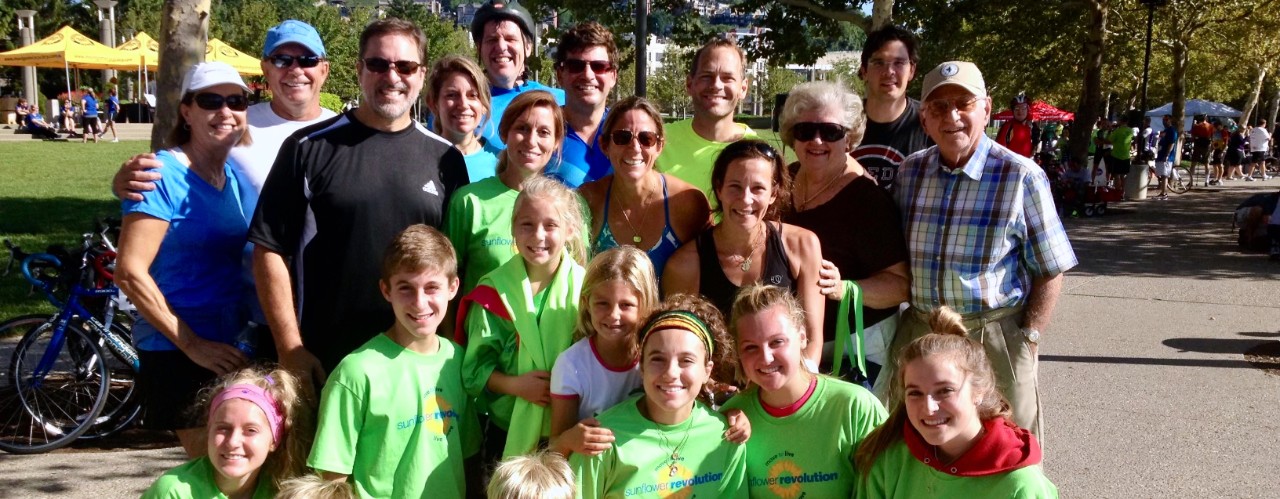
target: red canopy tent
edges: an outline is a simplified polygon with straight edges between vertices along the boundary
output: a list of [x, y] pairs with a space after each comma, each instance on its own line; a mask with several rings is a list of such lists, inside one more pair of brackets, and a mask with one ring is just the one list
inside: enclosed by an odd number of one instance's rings
[[[1074, 113], [1061, 110], [1050, 105], [1040, 100], [1036, 100], [1031, 103], [1029, 113], [1029, 119], [1039, 121], [1069, 121], [1074, 120]], [[992, 116], [992, 120], [1013, 120], [1013, 113], [1011, 109], [1005, 109]]]

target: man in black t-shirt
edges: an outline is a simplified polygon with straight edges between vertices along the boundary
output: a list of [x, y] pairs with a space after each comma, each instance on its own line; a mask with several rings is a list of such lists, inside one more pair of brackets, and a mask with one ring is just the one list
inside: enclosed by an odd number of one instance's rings
[[863, 140], [851, 153], [877, 181], [882, 188], [891, 189], [899, 165], [907, 156], [932, 144], [921, 125], [919, 113], [919, 101], [907, 97], [906, 88], [914, 76], [919, 57], [917, 51], [915, 35], [901, 27], [889, 26], [868, 34], [864, 47], [858, 72], [866, 87], [865, 109], [868, 117]]
[[284, 142], [265, 184], [248, 238], [255, 244], [253, 267], [259, 295], [271, 329], [282, 365], [321, 384], [342, 358], [391, 325], [394, 315], [378, 289], [381, 256], [387, 244], [404, 228], [417, 222], [440, 228], [450, 194], [467, 182], [462, 153], [409, 117], [409, 108], [417, 101], [425, 76], [425, 36], [419, 27], [399, 19], [383, 19], [368, 26], [361, 35], [360, 59], [356, 64], [364, 105], [331, 119], [301, 129]]

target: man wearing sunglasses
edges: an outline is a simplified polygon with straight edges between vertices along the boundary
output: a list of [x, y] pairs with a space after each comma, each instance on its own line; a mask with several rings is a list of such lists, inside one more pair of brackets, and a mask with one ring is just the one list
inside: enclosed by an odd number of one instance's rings
[[549, 165], [547, 173], [573, 188], [604, 177], [612, 172], [612, 166], [600, 143], [603, 123], [608, 113], [607, 103], [609, 95], [617, 82], [617, 51], [612, 32], [598, 23], [589, 21], [570, 28], [561, 37], [554, 55], [557, 79], [565, 88], [565, 103], [563, 107], [567, 131], [559, 165]]
[[477, 48], [477, 59], [485, 69], [485, 73], [491, 86], [491, 111], [486, 124], [481, 134], [488, 143], [500, 148], [506, 148], [498, 132], [498, 125], [508, 105], [517, 95], [532, 90], [542, 90], [550, 92], [561, 106], [565, 105], [565, 94], [563, 90], [550, 87], [529, 79], [527, 74], [526, 59], [533, 55], [538, 41], [534, 30], [535, 22], [531, 14], [516, 0], [489, 0], [475, 12], [471, 28], [474, 43]]
[[884, 189], [892, 189], [898, 167], [907, 156], [932, 144], [920, 123], [920, 102], [907, 96], [907, 87], [914, 77], [919, 58], [916, 37], [911, 32], [896, 26], [888, 26], [868, 33], [858, 72], [866, 87], [865, 107], [868, 118], [864, 137], [851, 154]]
[[1014, 423], [1044, 438], [1037, 378], [1038, 344], [1059, 296], [1063, 273], [1076, 265], [1077, 259], [1056, 212], [1046, 175], [1032, 160], [996, 143], [983, 133], [990, 119], [991, 105], [981, 73], [973, 63], [954, 61], [939, 65], [924, 77], [922, 125], [936, 145], [907, 157], [899, 169], [894, 192], [904, 223], [911, 275], [910, 307], [904, 314], [891, 346], [892, 357], [911, 341], [928, 333], [928, 313], [939, 306], [947, 306], [962, 314], [973, 338], [984, 345], [1002, 391], [1012, 406]]
[[413, 120], [409, 113], [424, 84], [426, 37], [418, 26], [402, 19], [388, 18], [371, 23], [360, 35], [360, 58], [355, 62], [362, 94], [361, 107], [303, 129], [286, 140], [265, 183], [248, 238], [255, 244], [253, 266], [258, 292], [279, 353], [280, 363], [320, 384], [340, 360], [392, 324], [393, 312], [378, 290], [379, 256], [395, 235], [413, 223], [441, 227], [449, 196], [467, 180], [463, 155], [449, 143]]
[[739, 140], [757, 138], [756, 133], [745, 125], [734, 121], [734, 116], [749, 87], [745, 72], [746, 56], [734, 39], [722, 36], [711, 39], [693, 54], [690, 73], [686, 79], [686, 90], [692, 101], [693, 117], [665, 126], [666, 144], [657, 161], [657, 170], [673, 175], [703, 191], [714, 209], [717, 204], [712, 189], [711, 174], [716, 156], [730, 144]]

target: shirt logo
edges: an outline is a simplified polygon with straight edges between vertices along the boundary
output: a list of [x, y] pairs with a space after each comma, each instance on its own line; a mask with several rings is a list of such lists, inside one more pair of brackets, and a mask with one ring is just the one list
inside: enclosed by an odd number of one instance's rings
[[434, 182], [429, 180], [428, 182], [423, 185], [422, 190], [425, 192], [438, 196], [439, 192], [434, 183]]

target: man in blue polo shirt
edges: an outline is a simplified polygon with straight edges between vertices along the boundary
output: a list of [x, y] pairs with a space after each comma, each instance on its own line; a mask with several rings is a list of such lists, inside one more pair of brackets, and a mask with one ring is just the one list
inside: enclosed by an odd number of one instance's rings
[[603, 123], [608, 113], [607, 100], [617, 81], [617, 50], [612, 33], [599, 23], [588, 21], [571, 28], [561, 36], [554, 59], [557, 79], [565, 88], [565, 103], [563, 110], [567, 131], [562, 150], [561, 163], [549, 167], [546, 172], [574, 189], [584, 183], [600, 179], [612, 172], [611, 163], [602, 150], [600, 142]]
[[487, 142], [499, 148], [505, 148], [505, 144], [499, 136], [498, 125], [506, 108], [518, 94], [532, 90], [544, 90], [553, 94], [560, 105], [565, 105], [565, 94], [563, 90], [550, 87], [529, 79], [526, 74], [526, 58], [533, 56], [537, 40], [534, 29], [535, 23], [531, 14], [515, 0], [490, 0], [475, 13], [471, 28], [474, 43], [477, 48], [477, 59], [484, 68], [491, 87], [491, 114], [481, 134]]

